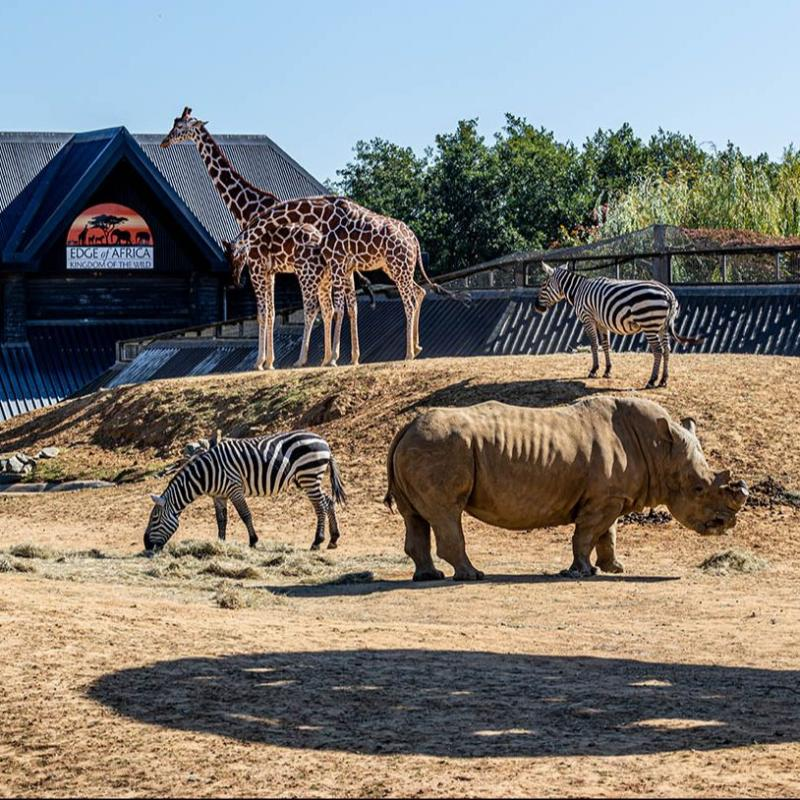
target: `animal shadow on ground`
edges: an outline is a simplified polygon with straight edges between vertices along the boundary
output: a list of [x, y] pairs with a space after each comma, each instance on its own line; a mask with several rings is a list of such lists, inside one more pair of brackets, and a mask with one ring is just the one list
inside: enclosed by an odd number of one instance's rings
[[709, 750], [758, 744], [797, 742], [800, 738], [800, 708], [797, 703], [798, 671], [641, 662], [636, 660], [413, 649], [372, 650], [359, 649], [315, 652], [263, 653], [172, 660], [110, 673], [96, 680], [87, 690], [90, 698], [132, 719], [173, 729], [210, 733], [243, 741], [288, 747], [370, 754], [420, 754], [444, 757], [480, 757], [622, 755], [661, 753], [686, 749]]
[[461, 407], [491, 400], [496, 400], [512, 405], [535, 407], [548, 407], [572, 402], [580, 398], [595, 394], [618, 393], [624, 390], [603, 385], [594, 385], [580, 381], [568, 379], [546, 379], [483, 384], [476, 383], [471, 379], [465, 379], [435, 391], [405, 407], [400, 411], [408, 412], [428, 407]]
[[[359, 578], [351, 582], [341, 579], [327, 583], [265, 586], [257, 587], [278, 595], [283, 595], [298, 598], [313, 598], [339, 596], [357, 596], [384, 593], [399, 590], [410, 590], [423, 591], [437, 589], [449, 589], [454, 590], [476, 584], [467, 582], [455, 582], [449, 578], [435, 581], [414, 582], [410, 580], [376, 580]], [[576, 579], [558, 574], [488, 574], [480, 581], [480, 585], [488, 583], [507, 584], [574, 583]], [[642, 576], [599, 574], [586, 579], [593, 582], [632, 583], [654, 583], [681, 580], [674, 576]]]

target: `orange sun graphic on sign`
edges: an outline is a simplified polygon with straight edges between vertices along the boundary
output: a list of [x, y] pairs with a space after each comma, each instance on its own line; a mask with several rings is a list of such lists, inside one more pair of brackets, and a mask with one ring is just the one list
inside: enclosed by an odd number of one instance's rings
[[92, 206], [81, 213], [74, 221], [67, 234], [67, 246], [125, 246], [130, 245], [153, 246], [153, 237], [149, 227], [139, 213], [128, 207], [117, 203], [103, 203]]

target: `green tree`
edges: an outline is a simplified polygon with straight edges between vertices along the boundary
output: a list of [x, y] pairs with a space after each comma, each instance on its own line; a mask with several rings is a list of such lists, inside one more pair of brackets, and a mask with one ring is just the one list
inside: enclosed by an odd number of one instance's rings
[[423, 233], [424, 183], [427, 159], [417, 157], [411, 148], [403, 147], [376, 137], [369, 142], [358, 141], [354, 149], [355, 157], [337, 172], [337, 180], [331, 183], [336, 191], [379, 213], [403, 220], [412, 227], [419, 237]]
[[476, 119], [460, 121], [455, 132], [437, 135], [425, 183], [426, 208], [425, 246], [431, 254], [431, 272], [438, 273], [463, 268], [508, 252], [524, 243], [508, 224], [504, 212], [502, 185], [497, 155], [478, 132]]
[[552, 132], [532, 126], [526, 119], [507, 114], [505, 127], [496, 137], [495, 149], [500, 174], [502, 202], [507, 223], [527, 248], [543, 247], [558, 239], [563, 228], [572, 229], [586, 220], [593, 208], [594, 201], [588, 181], [584, 162], [574, 144], [558, 142]]
[[630, 124], [625, 123], [616, 131], [599, 129], [592, 137], [585, 142], [582, 155], [587, 178], [591, 183], [594, 195], [601, 203], [615, 194], [626, 189], [648, 173], [648, 149], [634, 132]]

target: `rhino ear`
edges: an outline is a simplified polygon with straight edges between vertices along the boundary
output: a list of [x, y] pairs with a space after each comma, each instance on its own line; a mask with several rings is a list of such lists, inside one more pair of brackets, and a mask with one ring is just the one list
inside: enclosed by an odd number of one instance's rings
[[691, 417], [686, 417], [681, 419], [681, 426], [692, 434], [696, 436], [697, 427], [695, 419]]
[[731, 475], [730, 470], [724, 470], [715, 474], [714, 483], [718, 486], [725, 486], [729, 484], [731, 479]]
[[150, 496], [154, 503], [154, 504], [163, 508], [165, 506], [165, 502], [164, 498], [160, 496], [155, 494], [151, 494]]
[[671, 421], [665, 417], [661, 417], [657, 419], [656, 423], [658, 434], [660, 440], [672, 443], [674, 440], [674, 436]]

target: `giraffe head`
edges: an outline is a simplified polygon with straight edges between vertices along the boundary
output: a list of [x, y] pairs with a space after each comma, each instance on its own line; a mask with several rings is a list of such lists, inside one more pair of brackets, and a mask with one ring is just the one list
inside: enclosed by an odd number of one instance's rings
[[309, 224], [292, 224], [280, 223], [259, 219], [256, 224], [248, 227], [232, 242], [226, 242], [222, 245], [231, 268], [234, 285], [240, 286], [246, 268], [261, 270], [272, 271], [285, 271], [285, 266], [297, 256], [298, 251], [318, 248], [322, 241], [322, 234], [317, 228]]
[[172, 128], [162, 141], [160, 146], [165, 148], [172, 144], [180, 142], [195, 141], [200, 137], [203, 128], [207, 123], [192, 116], [192, 110], [187, 105], [184, 109], [181, 115], [175, 118]]
[[566, 270], [562, 267], [553, 268], [542, 261], [542, 266], [545, 273], [545, 282], [540, 286], [534, 308], [539, 313], [544, 313], [550, 308], [565, 297], [561, 279]]

